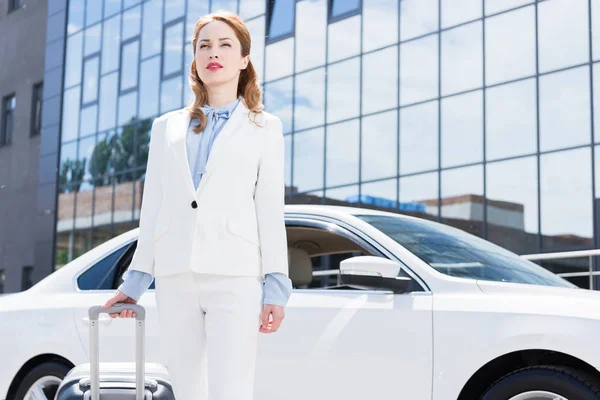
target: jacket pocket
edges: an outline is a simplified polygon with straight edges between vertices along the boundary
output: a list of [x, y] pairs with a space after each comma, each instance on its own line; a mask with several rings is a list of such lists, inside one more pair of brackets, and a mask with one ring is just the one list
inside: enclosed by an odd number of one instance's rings
[[228, 219], [226, 222], [228, 232], [258, 247], [259, 245], [258, 237], [256, 232], [252, 230], [251, 226], [248, 225], [235, 220]]

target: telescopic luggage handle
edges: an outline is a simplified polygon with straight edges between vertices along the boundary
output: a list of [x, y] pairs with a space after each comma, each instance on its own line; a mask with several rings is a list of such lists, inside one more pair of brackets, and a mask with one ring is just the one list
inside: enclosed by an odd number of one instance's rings
[[136, 400], [144, 400], [145, 355], [145, 321], [146, 313], [144, 307], [138, 304], [128, 303], [116, 303], [105, 310], [99, 305], [90, 307], [88, 311], [90, 324], [90, 358], [91, 400], [100, 400], [99, 395], [99, 326], [98, 321], [100, 313], [119, 313], [124, 310], [132, 310], [136, 315]]

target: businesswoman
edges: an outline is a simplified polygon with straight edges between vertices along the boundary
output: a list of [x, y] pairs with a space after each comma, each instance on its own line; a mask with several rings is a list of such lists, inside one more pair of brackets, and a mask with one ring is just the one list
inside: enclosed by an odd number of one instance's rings
[[[284, 317], [284, 308], [292, 289], [288, 271], [287, 242], [284, 220], [284, 145], [281, 119], [264, 111], [257, 76], [250, 59], [251, 38], [246, 25], [234, 13], [218, 12], [201, 17], [196, 23], [192, 39], [194, 59], [190, 69], [189, 82], [195, 96], [193, 103], [182, 109], [164, 114], [153, 122], [140, 218], [138, 244], [123, 283], [103, 307], [107, 308], [117, 302], [135, 303], [154, 278], [161, 341], [176, 398], [180, 400], [253, 400], [258, 333], [272, 333], [277, 331]], [[110, 317], [135, 317], [132, 311], [125, 310]]]

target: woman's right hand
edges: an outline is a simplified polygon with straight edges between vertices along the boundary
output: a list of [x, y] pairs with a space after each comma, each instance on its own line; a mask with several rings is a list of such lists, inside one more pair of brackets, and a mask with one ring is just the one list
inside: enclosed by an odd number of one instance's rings
[[[112, 306], [116, 303], [124, 303], [137, 304], [137, 301], [126, 295], [118, 290], [117, 290], [113, 297], [108, 300], [101, 308], [106, 309]], [[136, 314], [131, 310], [126, 309], [121, 311], [121, 313], [109, 313], [111, 318], [135, 318]]]

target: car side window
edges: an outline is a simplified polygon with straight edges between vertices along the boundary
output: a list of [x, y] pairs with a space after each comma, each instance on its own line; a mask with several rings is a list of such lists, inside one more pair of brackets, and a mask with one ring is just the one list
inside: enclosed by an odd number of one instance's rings
[[115, 278], [119, 261], [131, 245], [125, 245], [107, 256], [98, 262], [78, 277], [77, 283], [80, 290], [107, 290], [114, 289]]
[[357, 256], [369, 255], [368, 253], [361, 251], [352, 251], [352, 252], [324, 255], [315, 257], [311, 260], [313, 264], [313, 279], [308, 288], [327, 288], [342, 285], [340, 273], [340, 264], [343, 260]]
[[[115, 290], [124, 281], [122, 277], [125, 272], [129, 266], [132, 260], [133, 255], [137, 247], [137, 241], [134, 241], [131, 245], [124, 257], [121, 260], [118, 267], [118, 279], [115, 286]], [[155, 290], [155, 282], [154, 278], [152, 282], [148, 289], [149, 290]]]

